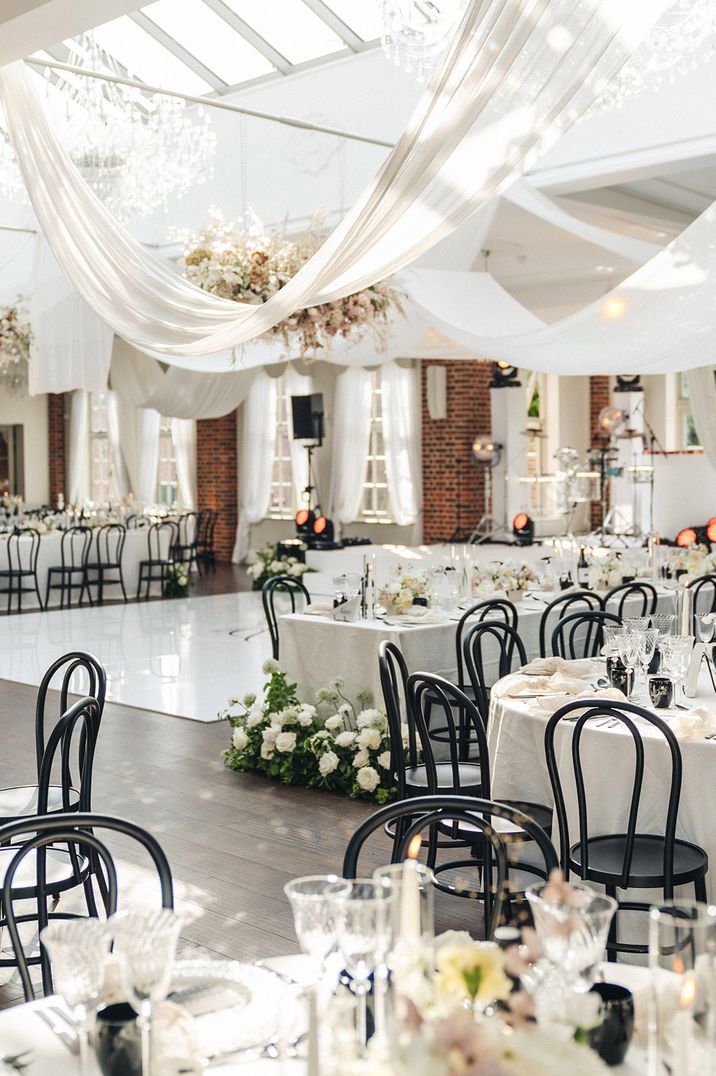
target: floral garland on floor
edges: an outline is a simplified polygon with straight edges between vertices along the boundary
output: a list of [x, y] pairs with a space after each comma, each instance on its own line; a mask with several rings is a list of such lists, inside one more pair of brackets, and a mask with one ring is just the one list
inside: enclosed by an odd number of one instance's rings
[[352, 798], [368, 798], [380, 804], [387, 802], [394, 792], [390, 778], [391, 756], [387, 720], [383, 711], [370, 707], [371, 693], [359, 693], [356, 706], [344, 694], [344, 681], [336, 678], [316, 693], [316, 706], [299, 702], [295, 685], [288, 681], [278, 662], [272, 659], [264, 663], [263, 670], [268, 677], [261, 702], [253, 693], [229, 702], [229, 708], [218, 716], [228, 721], [233, 731], [230, 745], [223, 754], [226, 765], [235, 771], [259, 773], [287, 785], [299, 785], [344, 793]]
[[[304, 562], [293, 556], [279, 556], [278, 544], [269, 544], [255, 551], [256, 560], [247, 568], [248, 574], [252, 581], [252, 590], [261, 590], [265, 582], [274, 577], [286, 575], [299, 579], [308, 572], [315, 570], [308, 567]], [[305, 544], [302, 548], [306, 548]]]
[[193, 580], [191, 579], [186, 565], [180, 562], [173, 562], [166, 569], [163, 581], [163, 596], [168, 597], [184, 597], [188, 596], [189, 588], [194, 585]]
[[[265, 302], [291, 280], [321, 246], [327, 234], [320, 224], [320, 217], [314, 215], [309, 230], [291, 239], [282, 226], [267, 232], [255, 216], [249, 228], [226, 220], [215, 210], [205, 231], [180, 237], [188, 244], [184, 256], [184, 276], [202, 289], [226, 299], [259, 305]], [[314, 356], [318, 350], [330, 347], [333, 338], [340, 336], [358, 342], [371, 332], [374, 338], [376, 351], [384, 351], [387, 341], [387, 320], [392, 306], [402, 313], [401, 296], [395, 288], [383, 281], [342, 298], [297, 311], [266, 332], [263, 337], [281, 337], [286, 348], [297, 342], [301, 357]]]

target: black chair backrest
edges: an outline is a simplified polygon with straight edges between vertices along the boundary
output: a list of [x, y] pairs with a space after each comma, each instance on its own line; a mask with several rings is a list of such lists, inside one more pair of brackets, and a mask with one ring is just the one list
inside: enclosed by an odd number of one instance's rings
[[[360, 825], [351, 838], [345, 852], [342, 871], [343, 877], [350, 879], [357, 877], [359, 856], [366, 841], [373, 833], [382, 829], [388, 823], [409, 818], [415, 819], [405, 831], [394, 861], [398, 862], [405, 858], [408, 848], [415, 835], [430, 827], [443, 826], [447, 823], [456, 823], [461, 836], [465, 833], [460, 824], [474, 829], [476, 841], [483, 836], [492, 846], [496, 868], [495, 899], [486, 903], [486, 916], [487, 938], [491, 939], [500, 920], [503, 906], [509, 894], [508, 870], [509, 862], [509, 847], [516, 837], [525, 834], [537, 845], [544, 860], [545, 877], [559, 865], [557, 854], [548, 836], [534, 820], [517, 809], [486, 798], [441, 794], [417, 797], [389, 804], [374, 813]], [[490, 821], [499, 817], [517, 828], [517, 833], [494, 828]], [[489, 896], [491, 885], [484, 885]]]
[[41, 534], [33, 528], [25, 527], [14, 531], [8, 536], [8, 566], [11, 571], [36, 573], [41, 539]]
[[295, 613], [304, 603], [309, 604], [311, 599], [308, 590], [300, 580], [290, 576], [276, 576], [266, 581], [262, 588], [262, 602], [272, 645], [272, 656], [278, 660], [279, 650], [278, 616], [275, 603], [277, 594], [288, 594], [290, 598], [291, 613]]
[[471, 622], [479, 622], [490, 620], [502, 621], [517, 631], [518, 624], [518, 613], [514, 604], [506, 599], [486, 599], [475, 604], [466, 610], [458, 622], [455, 636], [456, 650], [457, 683], [460, 687], [466, 683], [463, 661], [463, 639], [465, 631], [471, 626]]
[[149, 526], [149, 518], [143, 514], [131, 513], [125, 517], [125, 524], [127, 529], [143, 529]]
[[126, 535], [126, 527], [118, 523], [108, 523], [99, 527], [97, 531], [96, 542], [97, 561], [101, 564], [108, 565], [121, 565]]
[[[408, 723], [415, 722], [419, 747], [426, 770], [427, 789], [430, 794], [440, 793], [436, 758], [430, 733], [430, 724], [441, 731], [441, 744], [448, 742], [452, 785], [451, 791], [457, 794], [461, 793], [461, 740], [468, 737], [477, 747], [475, 754], [480, 760], [479, 769], [471, 767], [470, 789], [473, 793], [477, 784], [479, 795], [490, 797], [489, 757], [485, 727], [475, 704], [464, 692], [444, 678], [434, 674], [419, 672], [408, 676], [406, 688]], [[432, 718], [437, 710], [437, 719]]]
[[553, 655], [565, 658], [585, 658], [599, 656], [603, 644], [603, 629], [606, 624], [621, 625], [621, 618], [615, 614], [602, 611], [573, 612], [559, 620], [552, 633], [551, 647]]
[[202, 549], [206, 547], [208, 543], [208, 536], [211, 513], [211, 509], [206, 508], [199, 510], [198, 517], [196, 539], [197, 543]]
[[195, 511], [186, 511], [180, 515], [177, 521], [178, 533], [178, 545], [181, 547], [192, 547], [197, 541], [199, 536], [200, 526], [200, 514]]
[[[0, 827], [0, 844], [14, 843], [17, 838], [23, 838], [23, 842], [8, 866], [2, 890], [2, 905], [26, 1000], [31, 1001], [34, 997], [27, 959], [20, 936], [13, 900], [13, 880], [25, 857], [35, 852], [38, 864], [38, 901], [37, 928], [39, 932], [48, 924], [47, 896], [40, 883], [44, 851], [48, 845], [67, 844], [89, 853], [101, 862], [108, 881], [108, 914], [112, 914], [117, 910], [118, 894], [117, 871], [113, 857], [106, 844], [97, 837], [96, 830], [107, 830], [133, 839], [147, 851], [156, 869], [160, 885], [162, 908], [173, 908], [173, 886], [171, 870], [165, 854], [156, 839], [145, 830], [131, 822], [99, 814], [83, 812], [54, 814], [12, 822]], [[43, 947], [42, 951], [43, 981], [52, 985], [49, 960]]]
[[391, 773], [398, 789], [398, 794], [401, 798], [405, 792], [405, 776], [406, 754], [403, 745], [403, 724], [408, 725], [408, 755], [413, 761], [414, 766], [417, 753], [415, 725], [413, 721], [403, 721], [403, 712], [407, 710], [407, 691], [408, 669], [402, 653], [396, 644], [384, 639], [379, 645], [379, 673], [390, 738], [391, 764]]
[[[468, 632], [463, 641], [464, 661], [478, 711], [486, 728], [489, 714], [490, 690], [494, 682], [512, 672], [515, 656], [519, 667], [527, 663], [525, 647], [517, 631], [509, 625], [495, 621], [484, 621], [474, 625]], [[487, 662], [495, 663], [497, 657], [495, 676], [490, 676], [487, 671]]]
[[709, 573], [691, 580], [687, 585], [687, 588], [693, 591], [694, 599], [694, 614], [703, 615], [707, 613], [716, 611], [716, 574]]
[[148, 529], [147, 536], [148, 556], [150, 561], [167, 561], [171, 560], [173, 550], [177, 542], [178, 526], [173, 520], [164, 519], [154, 522]]
[[66, 529], [62, 534], [60, 551], [61, 557], [61, 564], [63, 568], [81, 568], [87, 564], [93, 537], [93, 530], [88, 526], [80, 524]]
[[207, 546], [209, 551], [213, 552], [215, 531], [220, 512], [217, 510], [211, 510], [210, 513], [207, 534]]
[[547, 656], [547, 633], [549, 628], [551, 638], [550, 620], [555, 621], [561, 619], [569, 613], [579, 610], [596, 611], [603, 609], [602, 598], [594, 592], [587, 590], [578, 590], [562, 594], [551, 601], [544, 610], [540, 618], [539, 629], [539, 652], [541, 657]]
[[[631, 869], [645, 766], [645, 751], [640, 728], [635, 719], [646, 722], [661, 734], [669, 750], [671, 761], [666, 817], [663, 833], [664, 845], [663, 877], [667, 897], [673, 894], [673, 853], [682, 778], [682, 759], [676, 736], [667, 723], [650, 711], [631, 703], [596, 698], [575, 700], [559, 708], [548, 721], [545, 732], [545, 751], [560, 835], [560, 857], [565, 878], [569, 876], [569, 850], [571, 846], [563, 778], [559, 769], [555, 747], [555, 736], [558, 725], [569, 718], [573, 724], [571, 747], [572, 769], [576, 797], [581, 865], [581, 878], [586, 879], [589, 866], [589, 809], [590, 796], [584, 776], [582, 736], [585, 725], [594, 717], [617, 719], [631, 734], [634, 750], [634, 776], [631, 788], [618, 788], [610, 781], [609, 797], [624, 796], [626, 823], [618, 829], [624, 836], [624, 849], [619, 886], [627, 889]], [[593, 791], [592, 795], [603, 794], [603, 785]], [[575, 720], [574, 711], [583, 711]]]
[[[91, 698], [97, 702], [98, 712], [97, 716], [98, 726], [101, 721], [106, 694], [106, 673], [98, 659], [86, 652], [78, 651], [65, 654], [52, 663], [44, 674], [39, 686], [36, 702], [35, 719], [36, 756], [38, 779], [45, 748], [46, 736], [47, 700], [48, 691], [52, 689], [52, 682], [56, 675], [62, 673], [62, 679], [58, 686], [60, 691], [59, 712], [61, 718], [69, 708], [69, 692]], [[74, 676], [81, 670], [86, 676], [88, 682], [79, 686], [71, 684]]]
[[627, 617], [644, 617], [656, 612], [658, 600], [658, 595], [654, 586], [648, 582], [635, 581], [614, 586], [605, 594], [603, 601], [604, 609], [609, 612], [615, 612], [620, 618]]

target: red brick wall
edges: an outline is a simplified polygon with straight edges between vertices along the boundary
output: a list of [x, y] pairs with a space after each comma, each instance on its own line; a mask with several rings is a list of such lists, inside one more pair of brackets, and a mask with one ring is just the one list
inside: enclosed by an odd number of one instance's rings
[[[600, 447], [603, 441], [600, 437], [598, 425], [598, 417], [601, 410], [610, 404], [610, 380], [608, 376], [598, 375], [590, 377], [590, 447]], [[591, 527], [596, 528], [600, 523], [600, 505], [596, 502], [591, 503]]]
[[237, 488], [238, 463], [237, 448], [237, 416], [235, 411], [218, 419], [197, 420], [196, 426], [197, 478], [197, 508], [211, 508], [219, 511], [215, 537], [216, 558], [221, 561], [230, 561], [234, 546], [238, 513]]
[[[469, 532], [479, 520], [484, 508], [483, 470], [475, 465], [472, 458], [471, 447], [476, 434], [490, 432], [491, 426], [490, 393], [491, 363], [483, 361], [427, 360], [421, 363], [423, 482], [424, 490], [423, 535], [426, 543], [447, 539], [457, 527], [457, 459], [460, 463], [461, 503], [466, 506], [461, 511], [461, 526]], [[441, 365], [447, 369], [447, 414], [444, 420], [431, 420], [427, 407], [427, 369], [428, 365]]]
[[57, 502], [57, 497], [61, 493], [67, 498], [66, 465], [66, 433], [65, 414], [66, 398], [65, 394], [49, 394], [47, 398], [48, 402], [48, 435], [49, 457], [49, 503], [54, 507]]

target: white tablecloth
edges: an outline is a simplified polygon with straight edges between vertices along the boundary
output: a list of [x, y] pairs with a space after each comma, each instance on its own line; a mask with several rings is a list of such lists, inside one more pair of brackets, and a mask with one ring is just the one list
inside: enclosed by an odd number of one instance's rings
[[[148, 558], [147, 529], [132, 529], [127, 531], [122, 560], [124, 580], [128, 598], [135, 598], [138, 582], [140, 560]], [[41, 596], [44, 604], [46, 591], [48, 571], [49, 567], [61, 565], [61, 535], [57, 530], [41, 534], [37, 569]], [[0, 570], [8, 567], [8, 545], [6, 537], [0, 537]], [[25, 592], [22, 599], [23, 609], [37, 608], [37, 603], [33, 592]], [[104, 599], [121, 598], [121, 587], [106, 585]], [[89, 561], [97, 560], [96, 538], [93, 533]], [[59, 603], [59, 590], [51, 593], [51, 607]], [[3, 611], [3, 603], [7, 603], [7, 597], [0, 593], [0, 611]], [[79, 599], [79, 591], [75, 591], [72, 599], [75, 604]], [[152, 584], [152, 594], [158, 593], [158, 583]], [[13, 611], [17, 604], [17, 596], [13, 595]], [[58, 582], [59, 576], [53, 581]], [[96, 592], [93, 588], [93, 597]]]
[[[553, 710], [540, 708], [538, 700], [515, 700], [505, 694], [515, 682], [514, 675], [499, 682], [492, 691], [490, 720], [488, 730], [493, 796], [497, 799], [520, 799], [551, 805], [551, 787], [547, 770], [544, 745], [545, 728]], [[632, 736], [624, 726], [608, 727], [592, 723], [583, 728], [581, 753], [588, 798], [589, 828], [591, 834], [623, 832], [633, 780], [634, 752]], [[709, 855], [712, 873], [706, 878], [711, 900], [716, 894], [713, 871], [716, 860], [716, 782], [713, 775], [716, 764], [716, 740], [679, 741], [683, 763], [683, 778], [676, 836], [699, 844]], [[644, 832], [663, 833], [670, 775], [670, 756], [663, 736], [645, 724], [639, 726], [645, 744], [645, 770], [638, 827]], [[574, 725], [562, 722], [555, 736], [557, 759], [565, 786], [571, 844], [579, 839], [572, 781], [571, 744]], [[688, 703], [707, 706], [716, 712], [716, 698], [704, 667], [697, 697]], [[678, 721], [678, 713], [659, 712], [667, 721]], [[557, 847], [559, 838], [556, 821], [552, 839]], [[692, 885], [682, 895], [693, 897]], [[592, 694], [585, 683], [585, 696]], [[554, 708], [566, 701], [560, 698]], [[652, 892], [645, 899], [656, 899]]]

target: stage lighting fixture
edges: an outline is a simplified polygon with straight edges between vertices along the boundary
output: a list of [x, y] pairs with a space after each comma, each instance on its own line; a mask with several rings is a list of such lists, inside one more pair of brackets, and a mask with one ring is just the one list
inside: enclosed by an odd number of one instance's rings
[[519, 369], [507, 362], [501, 361], [493, 362], [492, 369], [492, 379], [489, 386], [491, 388], [521, 387], [521, 383], [519, 379]]
[[518, 512], [513, 519], [513, 533], [518, 545], [529, 545], [533, 544], [534, 538], [534, 523], [527, 513], [523, 512]]
[[706, 534], [708, 541], [712, 543], [716, 543], [716, 517], [711, 517], [706, 524]]
[[499, 461], [502, 445], [493, 441], [490, 435], [478, 435], [474, 440], [472, 447], [472, 452], [474, 457], [477, 462], [495, 464]]
[[681, 530], [676, 536], [675, 543], [678, 547], [683, 548], [696, 544], [697, 540], [697, 534], [694, 528], [688, 527]]
[[295, 517], [296, 530], [299, 537], [303, 539], [307, 538], [312, 534], [315, 518], [315, 514], [313, 510], [304, 507], [298, 510]]
[[334, 538], [334, 529], [333, 522], [322, 514], [319, 508], [319, 514], [315, 517], [312, 528], [314, 537], [319, 539], [324, 542], [332, 543]]
[[599, 412], [598, 421], [598, 427], [601, 434], [606, 436], [610, 436], [615, 433], [623, 426], [628, 416], [628, 412], [616, 407], [607, 406]]

